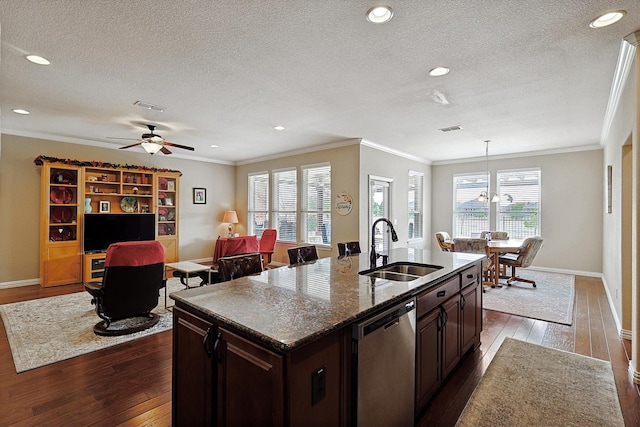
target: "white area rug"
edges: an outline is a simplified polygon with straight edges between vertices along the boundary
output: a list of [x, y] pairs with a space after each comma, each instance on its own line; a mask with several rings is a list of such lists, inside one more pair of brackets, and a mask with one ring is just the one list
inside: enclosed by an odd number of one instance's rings
[[[172, 325], [172, 312], [164, 308], [164, 289], [160, 289], [159, 305], [153, 311], [160, 315], [160, 321], [151, 328], [129, 335], [107, 337], [95, 335], [92, 327], [101, 320], [96, 313], [89, 293], [82, 292], [9, 304], [0, 305], [0, 312], [8, 338], [16, 370], [18, 373], [91, 352], [171, 329]], [[168, 294], [184, 289], [177, 278], [170, 278], [167, 283]], [[167, 306], [173, 305], [173, 300], [167, 297]]]
[[510, 286], [506, 286], [505, 281], [501, 279], [502, 288], [495, 288], [485, 287], [486, 291], [483, 295], [483, 308], [535, 319], [568, 325], [572, 325], [575, 294], [574, 283], [575, 279], [573, 275], [546, 272], [527, 269], [518, 269], [517, 272], [519, 276], [536, 281], [537, 288], [526, 282], [515, 282]]
[[553, 349], [509, 338], [505, 339], [464, 409], [457, 423], [456, 427], [490, 427], [548, 426], [576, 427], [625, 426], [619, 402], [612, 369], [609, 362], [568, 352]]

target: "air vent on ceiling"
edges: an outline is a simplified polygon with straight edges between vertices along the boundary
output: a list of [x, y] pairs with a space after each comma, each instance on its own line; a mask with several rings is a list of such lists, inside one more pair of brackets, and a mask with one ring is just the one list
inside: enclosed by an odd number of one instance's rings
[[158, 106], [147, 102], [141, 101], [137, 101], [133, 103], [135, 104], [134, 105], [147, 109], [160, 112], [164, 112], [165, 111], [165, 107]]
[[459, 125], [455, 125], [457, 126], [452, 126], [444, 128], [443, 128], [438, 129], [442, 132], [447, 132], [460, 130], [463, 128]]

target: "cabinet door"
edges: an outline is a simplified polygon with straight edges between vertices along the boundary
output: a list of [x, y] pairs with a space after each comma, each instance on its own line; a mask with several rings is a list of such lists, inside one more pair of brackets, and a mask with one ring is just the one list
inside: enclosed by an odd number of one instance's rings
[[444, 317], [442, 335], [443, 363], [442, 367], [443, 371], [442, 374], [443, 378], [447, 377], [449, 373], [453, 370], [461, 359], [460, 320], [460, 297], [458, 293], [455, 297], [451, 298], [441, 306], [442, 313]]
[[81, 282], [81, 271], [79, 247], [77, 242], [51, 244], [45, 248], [45, 252], [42, 257], [43, 272], [41, 282], [41, 286], [50, 286]]
[[172, 394], [172, 426], [210, 426], [214, 424], [214, 410], [215, 406], [214, 393], [214, 369], [213, 348], [216, 335], [215, 325], [174, 306], [173, 311], [173, 361]]
[[440, 309], [436, 308], [418, 320], [417, 331], [417, 349], [416, 372], [416, 413], [419, 413], [428, 402], [430, 398], [439, 387], [442, 380], [441, 361], [441, 349], [440, 330], [442, 326], [442, 317]]
[[461, 328], [462, 350], [462, 354], [466, 353], [469, 348], [477, 346], [480, 342], [481, 324], [482, 315], [481, 308], [482, 304], [481, 301], [482, 293], [480, 287], [477, 283], [462, 290], [461, 295]]
[[216, 357], [218, 361], [218, 426], [280, 426], [284, 424], [283, 418], [284, 408], [283, 362], [281, 357], [221, 327], [218, 336], [220, 340], [217, 346]]

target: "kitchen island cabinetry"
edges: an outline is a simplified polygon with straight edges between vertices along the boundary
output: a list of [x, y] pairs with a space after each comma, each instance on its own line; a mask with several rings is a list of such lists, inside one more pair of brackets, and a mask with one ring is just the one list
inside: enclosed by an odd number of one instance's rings
[[354, 355], [352, 332], [354, 324], [383, 312], [404, 299], [416, 297], [418, 321], [416, 361], [417, 384], [430, 389], [416, 393], [415, 416], [461, 359], [463, 346], [476, 347], [479, 343], [480, 331], [465, 330], [476, 323], [464, 319], [476, 319], [471, 310], [481, 311], [481, 306], [473, 303], [474, 288], [479, 282], [464, 281], [464, 272], [479, 273], [481, 257], [464, 259], [453, 253], [432, 253], [425, 251], [393, 250], [389, 262], [400, 260], [439, 265], [444, 267], [409, 283], [371, 278], [357, 273], [368, 268], [368, 254], [351, 256], [352, 270], [345, 269], [337, 258], [326, 258], [304, 265], [267, 270], [258, 275], [248, 276], [216, 285], [189, 289], [170, 294], [176, 303], [174, 314], [173, 425], [350, 426], [354, 418], [354, 401], [357, 386], [352, 365]]

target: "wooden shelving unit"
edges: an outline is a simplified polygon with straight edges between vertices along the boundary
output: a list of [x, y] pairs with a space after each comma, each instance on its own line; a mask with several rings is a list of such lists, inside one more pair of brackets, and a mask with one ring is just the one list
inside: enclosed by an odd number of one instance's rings
[[83, 254], [82, 222], [85, 216], [100, 213], [126, 214], [150, 212], [156, 215], [156, 237], [165, 247], [165, 263], [179, 261], [178, 219], [179, 207], [179, 184], [180, 172], [156, 171], [134, 167], [101, 167], [80, 165], [76, 166], [63, 162], [42, 160], [41, 209], [40, 282], [42, 287], [82, 282], [100, 281], [103, 273], [105, 255], [99, 253]]

